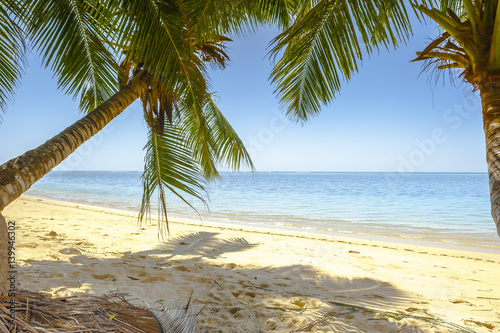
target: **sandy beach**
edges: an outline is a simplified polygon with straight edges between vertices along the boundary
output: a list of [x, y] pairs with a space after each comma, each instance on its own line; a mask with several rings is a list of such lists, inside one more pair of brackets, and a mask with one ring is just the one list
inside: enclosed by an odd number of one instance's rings
[[[5, 218], [16, 223], [16, 259], [19, 266], [17, 280], [19, 289], [44, 292], [56, 296], [90, 294], [101, 295], [115, 291], [127, 293], [134, 303], [139, 305], [152, 304], [158, 301], [182, 304], [187, 302], [191, 294], [193, 306], [200, 310], [196, 332], [482, 332], [500, 332], [500, 254], [329, 236], [271, 229], [171, 221], [171, 236], [165, 244], [158, 243], [156, 222], [138, 227], [136, 214], [23, 196], [2, 211]], [[468, 330], [457, 330], [454, 324]]]

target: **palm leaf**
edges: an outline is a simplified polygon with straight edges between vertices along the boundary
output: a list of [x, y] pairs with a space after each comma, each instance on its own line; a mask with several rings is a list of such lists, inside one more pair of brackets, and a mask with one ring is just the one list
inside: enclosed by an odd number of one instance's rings
[[270, 54], [276, 56], [282, 53], [282, 57], [277, 63], [271, 75], [271, 79], [276, 85], [275, 91], [291, 119], [297, 121], [307, 121], [311, 115], [318, 114], [322, 106], [332, 101], [343, 80], [349, 80], [352, 74], [357, 71], [364, 52], [369, 53], [381, 43], [386, 47], [397, 44], [398, 40], [404, 40], [410, 31], [410, 27], [406, 11], [402, 1], [334, 0], [321, 0], [313, 2], [306, 1], [303, 8], [290, 28], [281, 33], [273, 42], [273, 47]]
[[188, 140], [182, 130], [174, 123], [165, 123], [165, 128], [162, 136], [152, 131], [149, 132], [148, 141], [145, 147], [146, 152], [144, 172], [142, 177], [144, 190], [143, 193], [142, 205], [139, 217], [141, 221], [150, 212], [152, 195], [157, 191], [159, 198], [159, 215], [165, 219], [165, 224], [159, 224], [159, 237], [169, 232], [167, 213], [167, 208], [166, 191], [167, 189], [182, 200], [193, 209], [192, 205], [183, 197], [181, 193], [190, 195], [204, 201], [202, 193], [205, 189], [203, 174], [193, 156], [191, 148], [187, 144]]
[[429, 52], [433, 50], [437, 47], [442, 43], [448, 39], [449, 39], [450, 35], [450, 34], [446, 32], [441, 35], [441, 36], [434, 40], [421, 52], [419, 54], [417, 58], [412, 60], [412, 61], [416, 61], [423, 60], [423, 57]]
[[162, 89], [170, 91], [174, 90], [181, 94], [191, 94], [191, 100], [202, 100], [205, 94], [206, 84], [204, 75], [205, 67], [201, 59], [194, 54], [194, 48], [191, 37], [191, 32], [188, 28], [188, 22], [179, 5], [179, 1], [166, 0], [162, 1], [150, 0], [121, 0], [121, 5], [127, 18], [121, 22], [131, 23], [120, 28], [120, 35], [117, 39], [120, 45], [127, 45], [126, 58], [137, 64], [141, 64], [155, 80], [161, 84]]
[[253, 169], [254, 167], [250, 157], [242, 141], [237, 134], [216, 104], [212, 97], [213, 96], [208, 96], [206, 105], [205, 106], [205, 113], [208, 119], [208, 123], [211, 130], [216, 151], [215, 155], [216, 155], [220, 163], [225, 164], [232, 170], [238, 170], [242, 165], [246, 165]]
[[243, 0], [238, 2], [227, 0], [182, 0], [182, 8], [191, 23], [193, 32], [198, 36], [203, 36], [210, 39], [208, 33], [213, 32], [212, 39], [218, 35], [236, 34], [237, 35], [245, 35], [249, 32], [253, 32], [264, 24], [272, 24], [284, 29], [290, 26], [292, 16], [296, 14], [299, 2], [287, 0], [251, 0], [253, 1]]
[[201, 114], [189, 108], [190, 103], [182, 106], [179, 112], [181, 119], [183, 131], [188, 135], [189, 143], [193, 152], [193, 157], [201, 167], [204, 175], [209, 181], [220, 177], [217, 168], [220, 164], [228, 166], [231, 170], [238, 170], [241, 165], [245, 164], [253, 169], [253, 165], [244, 145], [242, 141], [218, 108], [211, 96], [207, 95], [204, 106]]
[[[146, 165], [143, 177], [144, 193], [140, 219], [149, 212], [151, 196], [157, 191], [159, 197], [161, 214], [165, 217], [167, 227], [159, 231], [160, 235], [168, 230], [166, 190], [170, 190], [187, 204], [192, 207], [182, 196], [187, 194], [203, 200], [204, 180], [218, 177], [217, 165], [225, 162], [231, 167], [237, 170], [242, 162], [251, 163], [242, 142], [207, 94], [206, 71], [206, 63], [215, 63], [223, 67], [228, 57], [224, 49], [224, 43], [231, 40], [207, 31], [204, 38], [191, 26], [197, 19], [189, 19], [195, 9], [188, 6], [188, 2], [176, 1], [157, 1], [149, 0], [135, 1], [121, 0], [122, 4], [128, 13], [148, 13], [148, 18], [134, 16], [133, 25], [121, 27], [117, 30], [132, 32], [127, 40], [123, 34], [118, 44], [129, 43], [122, 67], [128, 71], [131, 64], [135, 64], [134, 72], [143, 67], [150, 75], [150, 88], [142, 98], [146, 121], [150, 129], [149, 139], [146, 148]], [[140, 46], [141, 41], [147, 45], [155, 45], [155, 48]]]
[[150, 312], [154, 315], [161, 327], [163, 333], [191, 333], [195, 331], [197, 321], [197, 317], [200, 311], [196, 314], [191, 303], [191, 296], [186, 305], [177, 305], [169, 301], [162, 309], [158, 309], [153, 306], [148, 304]]
[[159, 197], [160, 215], [164, 217], [166, 222], [165, 228], [159, 230], [160, 236], [169, 231], [167, 213], [166, 189], [171, 191], [194, 210], [193, 206], [183, 197], [183, 193], [204, 201], [205, 179], [213, 179], [219, 176], [217, 166], [222, 163], [234, 170], [238, 170], [243, 163], [253, 168], [253, 165], [242, 141], [218, 108], [212, 98], [207, 98], [206, 104], [200, 117], [198, 113], [182, 103], [183, 99], [181, 98], [175, 102], [178, 109], [171, 122], [163, 122], [164, 128], [161, 132], [157, 130], [157, 122], [151, 107], [157, 103], [155, 94], [150, 92], [145, 110], [145, 114], [150, 131], [146, 148], [145, 170], [143, 176], [144, 191], [140, 219], [144, 218], [150, 210], [152, 197], [156, 191]]
[[13, 94], [15, 88], [19, 81], [24, 65], [25, 49], [24, 36], [18, 22], [24, 19], [21, 9], [17, 1], [5, 0], [1, 0], [0, 5], [0, 110], [5, 110], [7, 102]]
[[[211, 148], [213, 144], [203, 112], [203, 107], [206, 94], [207, 84], [205, 77], [206, 71], [206, 66], [203, 60], [196, 53], [196, 43], [195, 36], [190, 28], [190, 24], [182, 2], [169, 0], [160, 1], [150, 0], [120, 0], [122, 7], [132, 24], [119, 29], [122, 33], [119, 38], [119, 44], [129, 43], [126, 56], [129, 61], [139, 64], [147, 70], [158, 89], [162, 91], [174, 91], [181, 101], [186, 114], [184, 118], [191, 124], [190, 128], [197, 131], [191, 131], [188, 141], [195, 144], [195, 159], [200, 162], [203, 172], [207, 177], [212, 178], [217, 175]], [[152, 44], [156, 47], [148, 47]], [[212, 34], [207, 32], [208, 37]]]
[[447, 63], [449, 64], [439, 65], [437, 68], [441, 70], [448, 69], [465, 69], [463, 65], [458, 63]]
[[43, 63], [54, 71], [57, 77], [59, 87], [69, 94], [81, 97], [80, 107], [82, 111], [87, 112], [92, 110], [113, 95], [117, 90], [118, 67], [114, 58], [104, 44], [107, 38], [106, 29], [113, 13], [106, 6], [106, 2], [90, 0], [70, 0], [66, 1], [50, 0], [34, 0], [27, 3], [27, 9], [31, 14], [28, 24], [28, 34], [33, 41], [34, 47], [41, 53]]

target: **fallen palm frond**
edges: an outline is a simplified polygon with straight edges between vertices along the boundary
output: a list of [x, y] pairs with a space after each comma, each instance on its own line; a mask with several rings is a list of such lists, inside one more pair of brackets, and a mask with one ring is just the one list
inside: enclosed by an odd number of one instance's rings
[[148, 304], [149, 310], [155, 317], [161, 326], [163, 333], [193, 333], [197, 323], [197, 317], [200, 312], [195, 313], [192, 304], [193, 292], [191, 295], [186, 305], [175, 305], [170, 303], [163, 305], [163, 301], [158, 302], [163, 306], [160, 309]]
[[197, 314], [192, 312], [192, 307], [188, 306], [184, 307], [180, 306], [175, 306], [169, 303], [163, 310], [151, 309], [150, 311], [156, 318], [161, 325], [163, 333], [189, 333], [194, 332], [196, 326], [197, 320]]
[[[345, 309], [344, 311], [332, 311], [331, 309], [325, 313], [315, 313], [319, 317], [302, 327], [292, 330], [291, 333], [300, 332], [309, 332], [312, 328], [329, 327], [334, 323], [335, 319], [358, 312], [370, 313], [373, 317], [367, 320], [386, 320], [391, 319], [397, 322], [407, 319], [424, 322], [433, 326], [443, 328], [449, 332], [458, 333], [478, 333], [474, 330], [439, 318], [431, 315], [425, 312], [421, 315], [413, 313], [416, 311], [410, 311], [410, 313], [378, 310], [346, 303], [334, 301], [326, 301], [325, 303]], [[397, 332], [409, 324], [403, 322], [401, 327], [392, 332]]]
[[70, 297], [51, 298], [43, 294], [25, 291], [21, 291], [15, 299], [14, 307], [15, 311], [14, 330], [11, 324], [11, 298], [0, 298], [0, 332], [29, 332], [33, 333], [46, 332], [110, 332], [133, 333], [144, 333], [165, 332], [154, 315], [147, 309], [134, 306], [126, 300], [125, 294], [113, 293], [104, 297], [86, 296], [80, 297], [76, 296]]

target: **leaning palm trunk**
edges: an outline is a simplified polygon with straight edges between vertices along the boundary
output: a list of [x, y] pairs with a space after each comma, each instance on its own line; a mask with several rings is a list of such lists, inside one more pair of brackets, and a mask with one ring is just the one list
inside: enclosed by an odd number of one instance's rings
[[497, 227], [497, 232], [500, 236], [500, 76], [491, 75], [486, 81], [481, 84], [479, 88], [482, 101], [483, 118], [486, 141], [486, 148], [489, 179], [490, 190], [491, 210], [492, 215]]
[[60, 163], [80, 146], [101, 130], [142, 94], [147, 87], [145, 75], [138, 75], [131, 82], [108, 100], [84, 117], [63, 131], [35, 149], [29, 151], [20, 156], [13, 159], [0, 166], [0, 211], [26, 191], [36, 182]]
[[84, 117], [54, 137], [38, 147], [23, 154], [7, 162], [0, 167], [0, 277], [0, 295], [5, 293], [7, 274], [7, 240], [7, 228], [1, 212], [4, 208], [32, 186], [37, 181], [49, 172], [66, 158], [80, 146], [101, 130], [142, 94], [148, 88], [146, 74], [138, 74], [132, 81], [109, 99]]

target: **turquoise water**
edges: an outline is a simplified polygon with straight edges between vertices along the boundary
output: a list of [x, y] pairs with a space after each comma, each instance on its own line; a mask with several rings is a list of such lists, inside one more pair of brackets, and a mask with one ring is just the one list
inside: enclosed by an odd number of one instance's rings
[[[223, 173], [221, 181], [208, 185], [208, 208], [194, 199], [190, 200], [200, 215], [172, 195], [169, 199], [169, 215], [174, 216], [209, 221], [265, 225], [283, 228], [297, 228], [324, 233], [385, 237], [436, 242], [446, 244], [479, 244], [484, 247], [500, 247], [500, 241], [490, 214], [488, 179], [487, 174], [387, 173]], [[142, 186], [139, 172], [51, 172], [29, 190], [27, 195], [134, 211], [138, 212], [141, 202]]]

